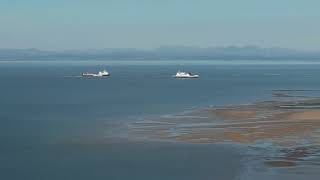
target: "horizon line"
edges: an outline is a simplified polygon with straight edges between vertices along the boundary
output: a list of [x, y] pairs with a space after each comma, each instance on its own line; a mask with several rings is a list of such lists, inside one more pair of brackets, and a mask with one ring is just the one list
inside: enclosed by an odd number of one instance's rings
[[151, 51], [168, 48], [169, 49], [179, 48], [202, 49], [217, 49], [221, 48], [228, 49], [235, 48], [242, 49], [246, 48], [259, 49], [278, 49], [294, 51], [305, 52], [311, 52], [309, 53], [315, 52], [319, 52], [320, 50], [312, 49], [302, 49], [292, 48], [277, 46], [271, 46], [265, 47], [267, 46], [249, 45], [235, 45], [215, 46], [208, 46], [202, 47], [204, 46], [174, 45], [161, 45], [161, 46], [149, 48], [144, 48], [138, 47], [140, 48], [130, 47], [112, 47], [92, 48], [74, 49], [70, 48], [66, 49], [51, 49], [32, 47], [19, 48], [11, 47], [0, 47], [0, 50], [32, 50], [47, 51], [54, 52], [75, 51], [80, 51], [101, 50], [136, 50]]

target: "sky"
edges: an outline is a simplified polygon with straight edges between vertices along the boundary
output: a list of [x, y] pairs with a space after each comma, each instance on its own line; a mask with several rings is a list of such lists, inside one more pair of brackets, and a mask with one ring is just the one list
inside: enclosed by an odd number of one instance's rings
[[303, 50], [320, 50], [320, 0], [314, 0], [0, 0], [0, 48], [34, 48], [50, 50], [91, 49], [114, 48], [129, 48], [150, 49], [162, 46], [188, 46], [205, 47], [228, 46], [246, 46], [279, 47]]

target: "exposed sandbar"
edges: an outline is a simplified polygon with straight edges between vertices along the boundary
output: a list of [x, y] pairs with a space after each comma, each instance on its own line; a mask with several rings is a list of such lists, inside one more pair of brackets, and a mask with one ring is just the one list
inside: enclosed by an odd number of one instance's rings
[[253, 143], [260, 140], [264, 140], [268, 139], [277, 142], [285, 144], [286, 137], [296, 137], [310, 135], [315, 131], [320, 129], [320, 99], [312, 99], [314, 100], [274, 101], [259, 102], [249, 105], [230, 106], [201, 110], [182, 116], [160, 118], [151, 122], [141, 122], [132, 126], [132, 131], [137, 134], [156, 139], [163, 139], [188, 142], [206, 143], [223, 142], [248, 143]]

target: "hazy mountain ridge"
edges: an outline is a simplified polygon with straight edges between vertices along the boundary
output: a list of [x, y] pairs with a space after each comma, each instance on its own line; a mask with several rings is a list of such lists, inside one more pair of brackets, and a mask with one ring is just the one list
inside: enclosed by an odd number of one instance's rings
[[257, 59], [266, 60], [271, 60], [278, 59], [287, 60], [291, 59], [312, 60], [318, 60], [320, 56], [320, 52], [301, 51], [283, 48], [264, 48], [253, 46], [237, 47], [239, 46], [206, 48], [201, 48], [182, 46], [172, 47], [174, 46], [165, 46], [150, 50], [132, 49], [128, 48], [108, 49], [75, 50], [55, 51], [47, 51], [36, 49], [0, 49], [0, 60], [4, 61], [5, 60], [212, 60], [259, 60]]

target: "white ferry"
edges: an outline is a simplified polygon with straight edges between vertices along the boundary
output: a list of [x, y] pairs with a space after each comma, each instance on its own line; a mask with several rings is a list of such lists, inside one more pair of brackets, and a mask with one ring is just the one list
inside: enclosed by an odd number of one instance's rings
[[89, 72], [83, 73], [82, 72], [82, 76], [85, 77], [97, 77], [110, 76], [110, 73], [105, 70], [101, 71], [100, 70], [97, 74], [93, 73], [87, 73]]
[[192, 73], [188, 72], [186, 72], [178, 71], [175, 76], [174, 74], [173, 77], [178, 78], [199, 78], [199, 75], [193, 75]]

